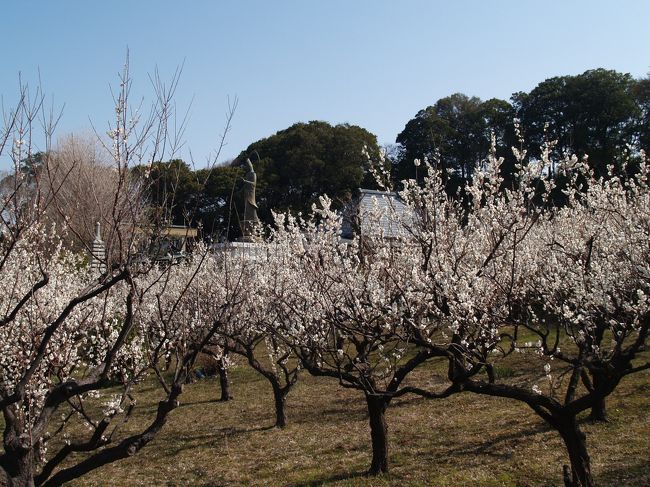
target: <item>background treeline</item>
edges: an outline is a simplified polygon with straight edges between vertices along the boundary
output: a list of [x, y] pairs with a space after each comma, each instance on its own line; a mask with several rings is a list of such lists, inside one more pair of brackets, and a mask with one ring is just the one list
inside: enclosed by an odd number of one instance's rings
[[[425, 160], [444, 170], [447, 190], [452, 194], [468, 180], [477, 164], [486, 159], [491, 143], [491, 133], [495, 136], [497, 155], [505, 159], [502, 169], [505, 184], [509, 183], [515, 162], [511, 147], [527, 151], [530, 156], [538, 157], [545, 143], [555, 141], [550, 154], [554, 161], [573, 154], [583, 157], [587, 153], [589, 163], [598, 175], [606, 176], [608, 164], [614, 172], [633, 169], [639, 150], [650, 147], [650, 77], [635, 80], [631, 75], [604, 69], [593, 69], [576, 76], [562, 76], [546, 79], [529, 92], [515, 92], [509, 101], [497, 99], [484, 100], [459, 93], [443, 98], [418, 112], [397, 136], [396, 144], [385, 148], [393, 181], [423, 177], [424, 171], [413, 164], [414, 159]], [[368, 157], [363, 153], [365, 148], [371, 159], [377, 160], [380, 149], [375, 135], [361, 127], [345, 124], [333, 126], [325, 122], [314, 121], [307, 123], [298, 123], [267, 138], [254, 142], [229, 163], [209, 170], [194, 170], [185, 162], [179, 159], [156, 163], [150, 168], [138, 167], [135, 171], [147, 185], [150, 202], [167, 212], [166, 218], [175, 224], [202, 225], [205, 234], [220, 239], [238, 237], [242, 164], [248, 157], [253, 161], [258, 177], [257, 196], [261, 220], [271, 222], [271, 211], [307, 212], [319, 194], [328, 193], [338, 206], [348, 201], [359, 187], [374, 188], [375, 184], [368, 170]]]

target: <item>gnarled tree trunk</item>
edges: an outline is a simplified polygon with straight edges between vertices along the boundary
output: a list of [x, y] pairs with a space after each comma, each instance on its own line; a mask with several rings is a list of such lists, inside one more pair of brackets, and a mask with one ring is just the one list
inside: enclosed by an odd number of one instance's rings
[[[572, 418], [558, 421], [557, 428], [564, 442], [568, 452], [571, 466], [571, 487], [593, 487], [594, 484], [590, 468], [590, 460], [586, 445], [586, 441], [584, 433], [580, 430], [574, 417]], [[564, 483], [568, 483], [566, 478]]]
[[[600, 397], [592, 407], [589, 419], [596, 422], [606, 422], [607, 420], [605, 397]], [[593, 387], [595, 391], [599, 391], [602, 386], [605, 385], [605, 381], [600, 375], [595, 373], [593, 376]]]
[[369, 422], [371, 431], [372, 451], [372, 462], [368, 474], [375, 475], [388, 472], [388, 446], [387, 425], [385, 417], [385, 413], [388, 403], [383, 396], [372, 395], [366, 392], [366, 398], [369, 416]]
[[286, 425], [286, 418], [285, 407], [286, 397], [289, 391], [290, 387], [286, 387], [282, 388], [278, 383], [272, 383], [273, 391], [274, 396], [276, 419], [275, 427], [284, 428]]
[[230, 382], [228, 372], [223, 359], [219, 359], [217, 367], [217, 371], [219, 376], [219, 381], [220, 385], [221, 393], [220, 401], [228, 401], [233, 399], [230, 387]]
[[6, 479], [0, 479], [7, 482], [8, 487], [32, 487], [35, 485], [34, 480], [34, 458], [33, 449], [29, 448], [15, 447], [13, 445], [5, 446], [5, 454], [0, 457], [0, 466], [6, 475]]
[[607, 422], [608, 420], [607, 416], [605, 399], [604, 398], [597, 401], [592, 407], [591, 412], [589, 418], [591, 421], [598, 422]]

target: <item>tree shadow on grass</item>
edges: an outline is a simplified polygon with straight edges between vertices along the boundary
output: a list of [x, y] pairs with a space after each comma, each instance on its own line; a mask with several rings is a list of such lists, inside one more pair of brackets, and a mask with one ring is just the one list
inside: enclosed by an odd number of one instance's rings
[[272, 425], [268, 426], [263, 426], [252, 428], [245, 428], [227, 427], [218, 429], [208, 434], [203, 434], [183, 437], [178, 439], [180, 445], [175, 448], [171, 448], [166, 452], [167, 456], [174, 456], [184, 451], [200, 448], [206, 446], [214, 446], [215, 442], [218, 442], [226, 438], [258, 432], [271, 430], [276, 427]]
[[[176, 409], [181, 409], [190, 406], [194, 406], [204, 404], [213, 404], [226, 403], [217, 398], [216, 398], [214, 399], [208, 399], [196, 401], [186, 402], [180, 402]], [[140, 405], [136, 408], [139, 413], [145, 414], [149, 414], [157, 411], [158, 407], [157, 403], [148, 404]]]
[[178, 407], [179, 408], [203, 404], [224, 403], [228, 402], [227, 401], [223, 401], [218, 398], [209, 398], [211, 399], [206, 399], [197, 401], [187, 402], [181, 402]]
[[365, 410], [352, 410], [344, 408], [327, 408], [317, 412], [305, 410], [289, 411], [288, 422], [295, 424], [312, 424], [316, 425], [321, 424], [325, 421], [333, 424], [363, 421], [367, 421], [367, 414]]
[[[518, 431], [500, 435], [488, 441], [480, 442], [476, 442], [453, 449], [448, 449], [438, 454], [427, 452], [422, 452], [417, 454], [418, 457], [424, 457], [431, 462], [431, 460], [455, 457], [465, 457], [478, 455], [482, 454], [504, 459], [509, 459], [509, 454], [491, 450], [492, 448], [500, 444], [513, 440], [521, 440], [548, 432], [552, 429], [544, 423], [540, 423], [539, 425], [526, 431]], [[365, 477], [368, 472], [364, 471], [360, 471], [335, 474], [300, 483], [291, 484], [292, 487], [314, 487], [326, 485], [331, 483]]]
[[358, 478], [365, 477], [368, 473], [365, 471], [359, 471], [357, 472], [351, 472], [339, 474], [323, 477], [306, 482], [302, 482], [294, 484], [290, 484], [290, 487], [317, 487], [325, 485], [331, 483], [339, 481], [349, 480], [354, 478]]
[[595, 476], [596, 485], [618, 485], [625, 486], [650, 485], [650, 460], [632, 465], [627, 465], [617, 469], [609, 469], [600, 474]]
[[505, 434], [499, 435], [487, 441], [475, 442], [464, 445], [457, 448], [449, 448], [438, 454], [428, 455], [424, 453], [420, 455], [426, 455], [432, 458], [465, 457], [465, 456], [486, 455], [498, 458], [507, 459], [511, 458], [511, 453], [495, 451], [492, 449], [497, 445], [514, 440], [522, 440], [534, 436], [552, 431], [551, 427], [544, 423], [539, 423], [536, 427], [523, 431], [510, 432]]

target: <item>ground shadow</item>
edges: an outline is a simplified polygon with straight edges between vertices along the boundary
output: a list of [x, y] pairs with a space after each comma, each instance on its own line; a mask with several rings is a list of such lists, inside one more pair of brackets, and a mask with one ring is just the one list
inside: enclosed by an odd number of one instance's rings
[[274, 424], [269, 426], [263, 426], [252, 428], [242, 428], [228, 427], [215, 430], [208, 434], [196, 435], [183, 437], [181, 440], [182, 444], [176, 448], [170, 449], [166, 452], [166, 456], [175, 456], [181, 452], [198, 448], [208, 445], [214, 445], [215, 441], [223, 440], [224, 438], [271, 430], [275, 428]]
[[218, 398], [212, 398], [210, 399], [206, 399], [197, 401], [187, 402], [181, 402], [178, 407], [180, 408], [190, 406], [202, 404], [224, 403], [228, 401], [223, 401]]
[[508, 459], [510, 454], [496, 451], [492, 451], [492, 448], [500, 444], [513, 440], [520, 440], [540, 434], [545, 433], [553, 429], [545, 423], [539, 423], [536, 427], [522, 431], [511, 432], [497, 436], [487, 441], [476, 442], [457, 448], [447, 448], [445, 451], [438, 454], [425, 454], [431, 458], [455, 457], [459, 457], [479, 455], [487, 455], [498, 458]]
[[294, 484], [290, 484], [290, 487], [317, 487], [325, 485], [329, 483], [363, 477], [367, 475], [367, 471], [363, 471], [359, 472], [350, 472], [342, 474], [337, 474], [330, 476], [328, 476], [306, 482], [303, 482]]
[[650, 485], [650, 461], [646, 461], [635, 465], [629, 465], [616, 469], [609, 469], [598, 475], [595, 475], [595, 480], [597, 485], [620, 485], [631, 480], [635, 481], [635, 485]]

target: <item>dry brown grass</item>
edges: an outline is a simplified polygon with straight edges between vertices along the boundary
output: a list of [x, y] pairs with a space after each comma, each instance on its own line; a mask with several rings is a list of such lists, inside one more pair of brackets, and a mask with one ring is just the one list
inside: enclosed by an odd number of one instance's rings
[[[391, 474], [370, 480], [362, 476], [370, 461], [370, 443], [365, 404], [360, 392], [340, 388], [335, 381], [303, 376], [288, 399], [288, 426], [282, 430], [269, 427], [274, 423], [273, 398], [268, 383], [246, 366], [239, 366], [232, 372], [235, 400], [227, 403], [215, 402], [219, 394], [217, 380], [207, 379], [188, 386], [182, 397], [183, 404], [176, 410], [160, 435], [133, 458], [107, 466], [76, 481], [75, 486], [193, 485], [206, 487], [247, 485], [270, 486], [405, 486], [561, 486], [561, 466], [568, 461], [560, 438], [525, 406], [509, 400], [462, 394], [446, 400], [430, 401], [412, 397], [396, 399], [388, 410]], [[650, 485], [650, 418], [648, 414], [650, 383], [650, 371], [626, 379], [609, 399], [610, 423], [602, 425], [582, 424], [588, 439], [596, 484], [628, 486]], [[152, 384], [145, 384], [138, 395], [141, 406], [122, 434], [136, 430], [152, 413], [158, 394]], [[430, 381], [431, 373], [437, 366], [433, 364], [414, 372], [414, 380], [422, 384]]]

